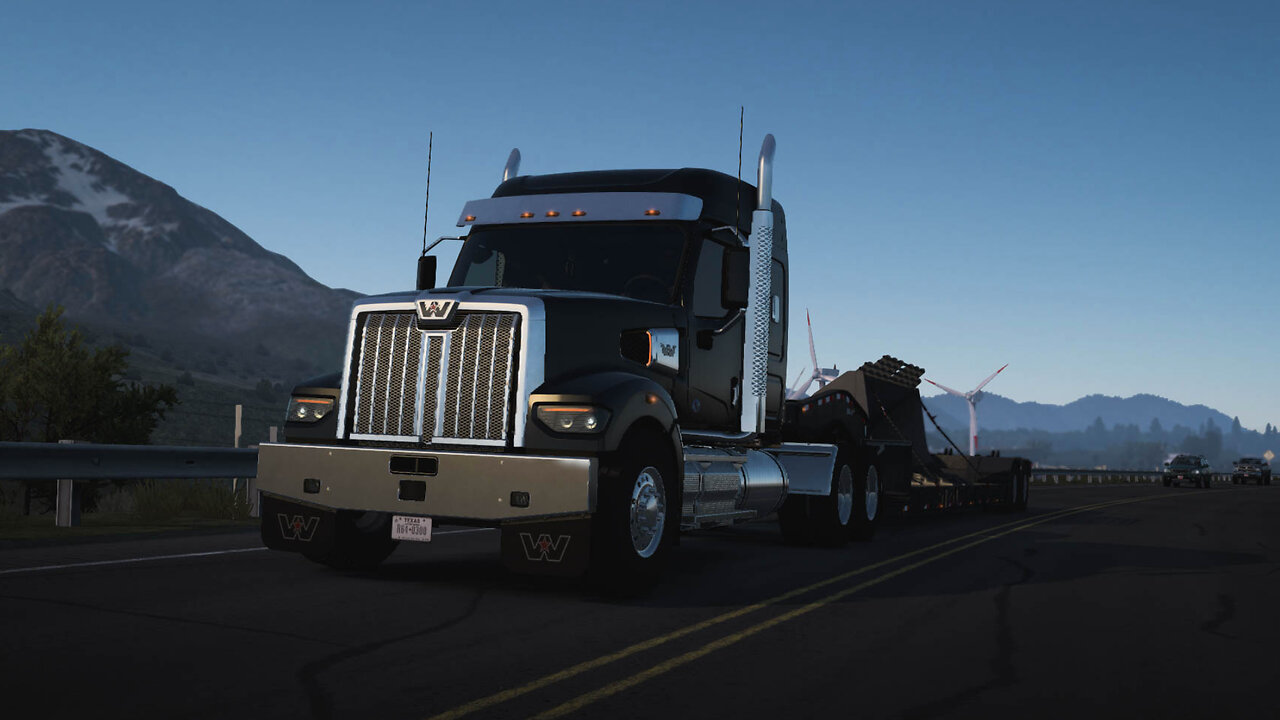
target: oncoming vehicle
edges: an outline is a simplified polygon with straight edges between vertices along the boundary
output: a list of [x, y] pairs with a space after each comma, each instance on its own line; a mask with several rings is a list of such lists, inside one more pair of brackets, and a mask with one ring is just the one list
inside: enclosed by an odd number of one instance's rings
[[1209, 464], [1203, 456], [1199, 455], [1178, 454], [1172, 461], [1166, 462], [1162, 480], [1165, 487], [1174, 486], [1180, 486], [1183, 481], [1189, 482], [1196, 487], [1208, 488], [1211, 486], [1212, 472]]
[[1251, 479], [1260, 485], [1271, 485], [1271, 468], [1265, 459], [1257, 457], [1244, 457], [1233, 462], [1232, 484], [1247, 484]]

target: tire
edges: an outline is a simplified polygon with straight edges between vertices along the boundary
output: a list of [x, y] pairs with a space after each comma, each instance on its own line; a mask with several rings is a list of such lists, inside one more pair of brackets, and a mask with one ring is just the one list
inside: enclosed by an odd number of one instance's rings
[[1015, 492], [1015, 497], [1014, 510], [1017, 512], [1024, 512], [1027, 510], [1029, 498], [1030, 474], [1025, 469], [1018, 472], [1015, 481], [1017, 488]]
[[881, 485], [876, 465], [872, 463], [858, 463], [854, 478], [853, 512], [851, 517], [849, 537], [857, 542], [871, 540], [875, 535], [883, 509], [883, 501]]
[[592, 538], [589, 579], [604, 594], [617, 597], [631, 597], [650, 590], [658, 581], [679, 532], [680, 506], [676, 503], [678, 484], [683, 480], [677, 476], [670, 449], [658, 433], [634, 432], [626, 437], [618, 450], [602, 459], [598, 487], [597, 512], [592, 516], [591, 531]]
[[333, 547], [321, 554], [306, 554], [309, 560], [340, 570], [370, 570], [376, 567], [388, 557], [398, 545], [398, 541], [391, 538], [391, 516], [386, 513], [351, 511], [338, 511], [335, 518], [335, 533]]
[[814, 540], [819, 544], [830, 547], [838, 547], [847, 543], [851, 535], [851, 524], [856, 503], [855, 492], [854, 470], [848, 459], [848, 452], [842, 448], [838, 453], [828, 495], [824, 497], [809, 497], [809, 517]]

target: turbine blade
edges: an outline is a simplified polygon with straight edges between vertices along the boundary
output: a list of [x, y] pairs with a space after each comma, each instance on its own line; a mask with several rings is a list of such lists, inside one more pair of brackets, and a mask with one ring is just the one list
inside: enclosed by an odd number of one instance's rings
[[965, 393], [958, 391], [925, 378], [926, 382], [930, 383], [950, 394], [955, 395], [961, 397], [966, 397]]
[[980, 390], [988, 383], [998, 375], [1004, 369], [1009, 366], [1007, 362], [1006, 364], [996, 371], [989, 376], [976, 387], [973, 392], [976, 392]]
[[792, 382], [791, 389], [787, 392], [790, 394], [796, 392], [795, 388], [798, 386], [806, 370], [802, 370], [800, 374], [797, 375], [796, 379]]
[[816, 352], [813, 339], [812, 326], [809, 315], [809, 311], [806, 307], [806, 320], [808, 327], [808, 331], [811, 359], [816, 373], [819, 369], [819, 365], [816, 356]]

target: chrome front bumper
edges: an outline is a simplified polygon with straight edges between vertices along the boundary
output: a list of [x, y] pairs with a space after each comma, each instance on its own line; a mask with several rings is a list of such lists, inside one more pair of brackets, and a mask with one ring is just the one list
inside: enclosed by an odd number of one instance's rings
[[[580, 515], [594, 512], [597, 459], [482, 453], [445, 452], [277, 443], [259, 446], [257, 484], [258, 490], [312, 505], [335, 509], [375, 511], [453, 519], [494, 522]], [[511, 502], [527, 492], [528, 507], [517, 507]]]

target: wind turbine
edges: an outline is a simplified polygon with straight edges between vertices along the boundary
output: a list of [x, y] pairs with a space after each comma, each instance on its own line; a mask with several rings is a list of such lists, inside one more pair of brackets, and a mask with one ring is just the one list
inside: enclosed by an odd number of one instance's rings
[[814, 381], [818, 382], [820, 389], [840, 375], [837, 367], [827, 368], [819, 368], [813, 338], [812, 326], [808, 309], [806, 309], [806, 320], [808, 327], [808, 331], [811, 360], [814, 370], [802, 387], [799, 383], [804, 375], [804, 370], [798, 375], [792, 387], [787, 392], [787, 399], [799, 399], [807, 397], [807, 391]]
[[1006, 364], [986, 378], [975, 388], [967, 393], [964, 393], [942, 385], [926, 378], [927, 381], [948, 393], [965, 399], [968, 406], [970, 418], [969, 447], [969, 452], [971, 456], [977, 455], [977, 440], [976, 403], [983, 398], [982, 388], [1008, 366], [1007, 362]]

